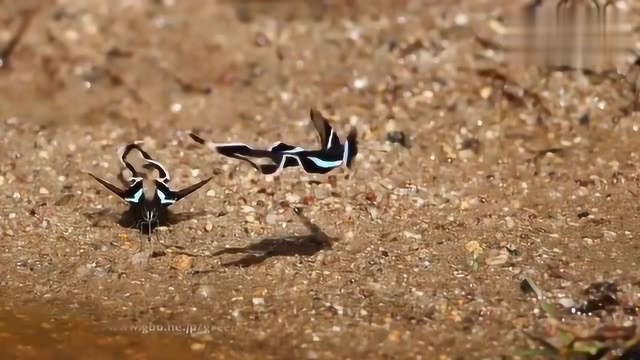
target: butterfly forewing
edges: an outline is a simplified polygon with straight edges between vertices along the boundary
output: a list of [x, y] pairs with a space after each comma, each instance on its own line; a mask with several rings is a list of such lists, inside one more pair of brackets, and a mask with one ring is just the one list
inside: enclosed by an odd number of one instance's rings
[[212, 177], [206, 179], [188, 187], [184, 189], [176, 191], [171, 189], [165, 184], [159, 181], [155, 180], [156, 194], [157, 198], [160, 204], [164, 206], [169, 206], [187, 197], [199, 189], [210, 181]]
[[120, 198], [124, 201], [132, 205], [140, 204], [144, 199], [144, 187], [142, 181], [138, 181], [133, 183], [128, 189], [122, 189], [109, 182], [94, 175], [90, 173], [89, 174], [91, 177], [108, 190]]

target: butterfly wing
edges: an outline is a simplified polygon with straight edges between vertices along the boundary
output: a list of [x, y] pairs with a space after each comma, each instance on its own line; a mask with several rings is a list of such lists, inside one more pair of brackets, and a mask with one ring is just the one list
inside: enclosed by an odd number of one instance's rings
[[164, 183], [158, 180], [155, 181], [156, 189], [156, 196], [162, 206], [169, 206], [187, 197], [193, 193], [198, 190], [210, 181], [213, 177], [208, 178], [188, 187], [181, 190], [176, 191], [171, 189]]
[[143, 177], [127, 159], [127, 158], [131, 151], [135, 150], [139, 152], [143, 158], [146, 163], [142, 166], [146, 169], [155, 169], [159, 175], [158, 179], [167, 184], [170, 180], [170, 176], [164, 165], [159, 162], [154, 160], [149, 153], [142, 149], [138, 142], [127, 145], [121, 152], [121, 161], [125, 166], [128, 170], [132, 172], [136, 178], [141, 178]]
[[137, 181], [133, 183], [130, 187], [126, 189], [122, 189], [113, 184], [90, 173], [88, 173], [91, 177], [108, 190], [110, 191], [124, 201], [131, 205], [137, 205], [141, 204], [144, 200], [144, 190], [142, 181]]
[[138, 146], [137, 144], [129, 144], [119, 150], [119, 154], [120, 160], [123, 166], [131, 172], [133, 177], [135, 178], [139, 178], [143, 177], [141, 175], [129, 161], [127, 161], [127, 158], [130, 152]]
[[[244, 161], [250, 164], [255, 169], [263, 173], [269, 172], [272, 167], [274, 171], [279, 167], [281, 156], [274, 154], [272, 151], [266, 150], [255, 149], [243, 143], [218, 143], [208, 142], [199, 136], [193, 133], [189, 133], [190, 137], [196, 142], [202, 145], [204, 145], [224, 156]], [[266, 163], [257, 163], [249, 158], [265, 160], [268, 162]]]
[[277, 142], [275, 143], [269, 147], [268, 151], [272, 153], [289, 152], [295, 151], [297, 147], [281, 142]]
[[164, 183], [168, 183], [170, 180], [170, 176], [164, 165], [157, 161], [149, 159], [145, 159], [147, 163], [142, 166], [146, 169], [155, 169], [158, 173], [158, 180]]
[[322, 146], [322, 150], [327, 150], [332, 148], [341, 146], [340, 140], [335, 131], [331, 126], [326, 118], [317, 110], [312, 108], [310, 111], [310, 118], [315, 128], [319, 135], [321, 144]]
[[350, 131], [347, 137], [345, 144], [343, 160], [346, 164], [346, 167], [350, 169], [354, 161], [354, 160], [358, 153], [357, 138], [357, 130], [354, 126]]

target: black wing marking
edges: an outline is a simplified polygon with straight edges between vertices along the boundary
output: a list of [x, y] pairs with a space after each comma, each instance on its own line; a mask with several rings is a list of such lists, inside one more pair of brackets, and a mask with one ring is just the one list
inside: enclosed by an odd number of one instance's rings
[[310, 111], [310, 118], [315, 128], [319, 135], [321, 144], [322, 146], [322, 150], [326, 150], [335, 147], [340, 147], [341, 145], [340, 140], [334, 130], [331, 126], [326, 118], [317, 110], [312, 108]]
[[142, 156], [146, 163], [142, 166], [146, 169], [154, 169], [158, 171], [159, 176], [158, 180], [162, 181], [163, 183], [167, 183], [170, 181], [170, 177], [169, 173], [163, 164], [153, 159], [149, 153], [142, 149], [138, 142], [127, 145], [124, 149], [121, 156], [121, 161], [134, 175], [136, 177], [142, 178], [141, 174], [135, 170], [134, 166], [129, 163], [126, 159], [129, 154], [132, 150], [137, 150]]
[[300, 160], [301, 165], [304, 171], [309, 174], [325, 174], [338, 167], [339, 167], [342, 162], [341, 160], [337, 161], [340, 163], [337, 166], [335, 165], [328, 166], [324, 165], [320, 165], [315, 161], [308, 157], [301, 157]]
[[[217, 144], [219, 143], [208, 142], [201, 137], [193, 133], [189, 133], [190, 137], [196, 142], [202, 145], [205, 145], [211, 149], [216, 151], [224, 156], [241, 160], [247, 162], [255, 169], [264, 173], [263, 168], [269, 169], [271, 167], [275, 166], [275, 170], [279, 167], [280, 156], [275, 156], [271, 151], [255, 149], [245, 144], [237, 143]], [[247, 157], [251, 157], [271, 160], [272, 164], [258, 164]]]
[[296, 147], [282, 142], [278, 142], [269, 147], [268, 151], [272, 153], [275, 153], [289, 151], [296, 149]]
[[127, 189], [122, 189], [109, 182], [94, 175], [90, 173], [86, 173], [89, 175], [100, 184], [107, 189], [124, 201], [131, 205], [136, 205], [141, 204], [144, 200], [144, 190], [142, 181], [136, 181]]
[[274, 164], [262, 164], [258, 165], [258, 169], [263, 175], [278, 176], [282, 172], [284, 168], [291, 167], [301, 166], [300, 159], [298, 156], [294, 155], [286, 154], [288, 155], [274, 155]]
[[309, 113], [309, 117], [313, 125], [316, 129], [320, 138], [320, 143], [322, 146], [322, 150], [326, 150], [330, 148], [335, 144], [336, 139], [340, 145], [340, 141], [334, 132], [333, 129], [325, 117], [317, 110], [312, 107]]
[[274, 153], [267, 150], [255, 149], [247, 145], [243, 144], [218, 144], [214, 147], [219, 153], [225, 156], [230, 157], [238, 158], [240, 156], [244, 157], [261, 158], [266, 158], [273, 159]]
[[133, 177], [130, 182], [134, 182], [142, 178], [142, 174], [138, 172], [132, 164], [126, 160], [129, 154], [134, 148], [139, 147], [137, 144], [129, 144], [120, 150], [119, 149], [120, 155], [120, 160], [123, 166], [131, 172]]
[[160, 204], [165, 206], [169, 206], [187, 197], [193, 193], [198, 190], [210, 181], [213, 177], [208, 178], [188, 187], [181, 190], [176, 191], [171, 189], [164, 183], [158, 180], [155, 181], [156, 187], [156, 196], [160, 202]]
[[225, 156], [245, 160], [243, 157], [265, 158], [271, 158], [273, 154], [267, 150], [254, 149], [248, 145], [241, 143], [220, 143], [208, 142], [201, 137], [193, 133], [189, 133], [189, 136], [196, 142], [218, 152], [219, 153]]
[[170, 181], [170, 176], [163, 164], [154, 160], [144, 159], [148, 162], [142, 166], [146, 169], [154, 169], [158, 171], [159, 176], [157, 180], [158, 180], [166, 184]]

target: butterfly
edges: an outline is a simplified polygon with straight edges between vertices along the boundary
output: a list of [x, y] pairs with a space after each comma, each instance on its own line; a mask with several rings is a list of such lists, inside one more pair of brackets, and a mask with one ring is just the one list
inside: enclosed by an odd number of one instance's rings
[[[152, 233], [154, 227], [165, 223], [168, 207], [187, 197], [209, 182], [213, 177], [208, 178], [181, 190], [174, 190], [169, 186], [170, 176], [164, 165], [154, 159], [140, 147], [139, 142], [127, 145], [119, 150], [119, 157], [123, 167], [133, 175], [126, 181], [121, 171], [118, 177], [128, 188], [123, 189], [91, 173], [88, 173], [93, 179], [117, 196], [129, 205], [131, 214], [138, 217], [137, 223], [147, 225], [148, 235]], [[142, 168], [148, 171], [155, 170], [159, 175], [155, 178], [149, 178], [145, 172], [138, 171], [127, 159], [130, 153], [135, 150], [142, 156], [144, 164]]]
[[265, 175], [278, 176], [285, 168], [299, 166], [308, 174], [324, 174], [342, 166], [351, 167], [358, 152], [357, 143], [357, 129], [352, 127], [343, 144], [340, 139], [325, 117], [317, 110], [311, 108], [310, 113], [311, 121], [319, 135], [321, 145], [320, 149], [310, 150], [280, 142], [275, 143], [266, 149], [257, 149], [242, 143], [219, 143], [207, 142], [201, 137], [193, 133], [188, 134], [194, 141], [211, 149], [225, 156], [242, 160], [247, 162], [258, 171]]

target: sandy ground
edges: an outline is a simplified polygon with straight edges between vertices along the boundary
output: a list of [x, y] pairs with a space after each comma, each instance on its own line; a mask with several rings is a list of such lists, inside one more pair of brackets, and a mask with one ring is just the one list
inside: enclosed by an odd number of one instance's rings
[[[27, 18], [24, 34], [11, 51], [3, 51], [0, 91], [0, 358], [48, 359], [92, 358], [96, 359], [255, 358], [324, 359], [386, 358], [447, 359], [515, 358], [539, 346], [525, 332], [553, 340], [562, 331], [590, 335], [601, 325], [632, 325], [638, 293], [639, 118], [628, 108], [635, 95], [626, 80], [506, 67], [499, 53], [474, 39], [475, 29], [499, 14], [501, 1], [230, 1], [54, 0], [50, 1], [0, 1], [0, 49], [7, 48]], [[119, 168], [116, 149], [134, 140], [144, 140], [144, 148], [169, 168], [176, 188], [213, 176], [211, 183], [173, 209], [188, 219], [158, 232], [150, 241], [138, 231], [116, 224], [126, 206], [88, 177], [84, 170], [114, 181]], [[318, 107], [344, 137], [352, 125], [360, 131], [360, 153], [353, 168], [315, 177], [288, 170], [277, 181], [261, 176], [246, 164], [219, 156], [193, 143], [186, 134], [193, 129], [211, 141], [241, 141], [266, 147], [276, 140], [316, 147], [316, 137], [308, 121], [309, 107]], [[569, 315], [561, 307], [582, 304], [590, 295], [582, 292], [592, 283], [606, 280], [618, 284], [608, 313], [596, 316]], [[335, 241], [317, 241], [324, 235], [309, 232], [292, 211], [293, 206], [303, 207], [305, 215]], [[522, 282], [535, 282], [559, 314], [551, 315]], [[263, 257], [220, 250], [249, 245], [266, 251]], [[493, 69], [511, 78], [507, 87], [487, 69]]]

